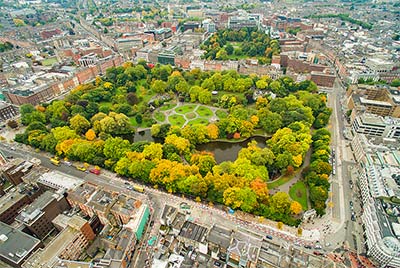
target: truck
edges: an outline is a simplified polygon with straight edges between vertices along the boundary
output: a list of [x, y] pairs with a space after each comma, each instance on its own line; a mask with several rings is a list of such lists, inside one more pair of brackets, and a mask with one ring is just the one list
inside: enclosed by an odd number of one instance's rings
[[60, 159], [59, 161], [58, 157], [52, 157], [54, 158], [50, 158], [50, 162], [54, 165], [59, 166], [60, 164]]
[[133, 186], [133, 190], [135, 190], [135, 191], [143, 193], [145, 190], [144, 188], [140, 186], [135, 185]]

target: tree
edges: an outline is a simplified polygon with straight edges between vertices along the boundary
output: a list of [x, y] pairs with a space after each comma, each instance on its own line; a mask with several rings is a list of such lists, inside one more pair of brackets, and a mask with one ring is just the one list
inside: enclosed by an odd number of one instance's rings
[[279, 192], [275, 194], [270, 198], [270, 208], [273, 213], [276, 213], [282, 215], [286, 215], [290, 211], [291, 201], [288, 194], [284, 192]]
[[179, 154], [182, 154], [188, 151], [190, 144], [189, 140], [185, 138], [181, 137], [179, 137], [175, 134], [170, 134], [172, 135], [168, 135], [165, 139], [165, 144], [170, 144], [174, 146], [177, 150]]
[[86, 118], [79, 114], [76, 115], [70, 119], [70, 127], [76, 131], [76, 133], [77, 133], [81, 134], [86, 132], [90, 127], [90, 123]]
[[257, 178], [250, 183], [250, 188], [256, 193], [259, 203], [267, 203], [267, 202], [269, 198], [269, 193], [266, 182], [260, 179], [261, 178]]
[[161, 159], [163, 155], [163, 149], [161, 144], [152, 142], [144, 147], [143, 154], [143, 156], [147, 159], [152, 161]]
[[251, 189], [247, 187], [243, 188], [236, 187], [232, 187], [225, 190], [223, 196], [224, 200], [224, 204], [234, 209], [239, 208], [244, 211], [247, 212], [251, 212], [257, 205], [257, 199], [256, 195]]
[[225, 48], [225, 49], [227, 53], [227, 55], [232, 55], [234, 51], [234, 47], [230, 44], [228, 44]]
[[290, 206], [290, 209], [291, 213], [297, 215], [301, 213], [302, 209], [302, 207], [300, 203], [296, 201], [293, 201]]
[[92, 141], [96, 138], [96, 134], [93, 129], [89, 129], [85, 134], [85, 136], [87, 140]]
[[200, 174], [204, 176], [209, 172], [213, 170], [211, 169], [216, 165], [216, 161], [213, 154], [208, 152], [202, 152], [198, 154], [193, 154], [191, 157], [190, 162], [192, 165], [196, 165], [199, 169]]
[[57, 143], [59, 143], [65, 140], [69, 139], [73, 140], [72, 139], [78, 138], [78, 136], [75, 131], [71, 129], [67, 126], [63, 126], [65, 127], [58, 127], [51, 129], [51, 132], [56, 140], [57, 140]]
[[129, 92], [126, 96], [127, 101], [129, 105], [134, 105], [139, 103], [139, 100], [136, 94], [137, 93], [131, 92]]
[[214, 140], [218, 138], [219, 136], [219, 130], [217, 126], [218, 125], [212, 124], [208, 124], [206, 128], [207, 128], [207, 135], [209, 139]]
[[109, 159], [117, 160], [125, 156], [125, 153], [129, 151], [131, 145], [130, 145], [129, 141], [123, 139], [119, 137], [110, 137], [105, 141], [104, 146], [103, 152], [105, 157]]
[[152, 83], [151, 88], [152, 90], [157, 93], [164, 93], [167, 87], [167, 83], [161, 80], [156, 80]]

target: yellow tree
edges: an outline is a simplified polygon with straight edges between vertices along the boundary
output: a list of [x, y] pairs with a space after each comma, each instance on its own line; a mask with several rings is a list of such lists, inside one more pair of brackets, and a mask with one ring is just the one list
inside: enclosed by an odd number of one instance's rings
[[302, 206], [299, 202], [295, 201], [293, 201], [290, 206], [290, 209], [291, 213], [292, 213], [296, 215], [300, 214], [302, 210]]
[[92, 141], [96, 138], [96, 134], [93, 129], [89, 129], [86, 133], [85, 136], [87, 140]]
[[209, 138], [213, 140], [217, 139], [219, 135], [219, 131], [218, 127], [214, 124], [209, 124], [207, 127], [207, 134], [208, 138]]

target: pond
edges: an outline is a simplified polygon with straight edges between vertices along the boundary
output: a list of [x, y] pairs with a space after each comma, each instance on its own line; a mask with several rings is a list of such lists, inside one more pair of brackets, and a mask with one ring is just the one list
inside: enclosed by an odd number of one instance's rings
[[254, 140], [257, 141], [259, 147], [264, 148], [266, 147], [266, 138], [257, 136], [256, 137], [252, 137], [244, 141], [234, 143], [230, 142], [216, 141], [204, 144], [198, 145], [196, 149], [200, 151], [204, 151], [213, 152], [214, 156], [217, 163], [220, 163], [224, 161], [232, 161], [236, 160], [239, 152], [242, 148], [246, 148], [248, 143]]
[[[199, 145], [195, 148], [200, 151], [207, 151], [213, 153], [216, 161], [220, 163], [224, 161], [235, 161], [241, 148], [246, 148], [248, 143], [254, 140], [257, 141], [259, 147], [263, 148], [266, 147], [266, 142], [265, 144], [266, 138], [264, 137], [256, 136], [248, 139], [244, 141], [238, 142], [233, 142], [215, 141], [208, 143]], [[123, 138], [130, 140], [130, 142], [148, 141], [151, 142], [161, 142], [160, 140], [154, 139], [151, 135], [151, 130], [143, 130], [145, 131], [136, 132], [133, 138], [125, 137]]]

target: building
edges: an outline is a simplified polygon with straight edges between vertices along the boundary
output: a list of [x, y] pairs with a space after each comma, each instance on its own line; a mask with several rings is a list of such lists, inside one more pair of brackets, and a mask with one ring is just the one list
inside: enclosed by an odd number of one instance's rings
[[134, 232], [124, 227], [115, 237], [115, 238], [109, 246], [103, 258], [99, 260], [95, 260], [92, 264], [94, 268], [113, 268], [115, 267], [120, 268], [124, 268], [128, 267], [131, 263], [131, 258], [132, 258], [136, 243], [136, 238]]
[[385, 138], [389, 138], [400, 139], [400, 120], [397, 118], [387, 117], [383, 117], [372, 114], [362, 113], [364, 114], [357, 115], [354, 119], [352, 123], [352, 131], [370, 136], [375, 136]]
[[312, 71], [311, 74], [311, 79], [309, 79], [315, 83], [315, 84], [319, 86], [332, 88], [334, 84], [336, 77], [336, 75], [323, 72], [318, 72]]
[[175, 53], [174, 53], [171, 51], [166, 51], [158, 53], [157, 60], [158, 58], [158, 63], [166, 65], [169, 65], [167, 64], [174, 66], [175, 64]]
[[148, 220], [150, 216], [150, 211], [148, 206], [144, 204], [142, 204], [137, 210], [135, 214], [131, 215], [131, 219], [130, 220], [125, 226], [127, 229], [131, 230], [135, 234], [135, 238], [139, 241], [142, 237], [147, 224]]
[[200, 253], [207, 254], [208, 250], [206, 240], [206, 234], [208, 233], [208, 229], [207, 228], [194, 223], [189, 221], [185, 221], [179, 234], [178, 239], [180, 241], [186, 245], [198, 249]]
[[114, 217], [119, 225], [121, 226], [128, 223], [132, 218], [134, 218], [137, 211], [142, 205], [142, 202], [129, 196], [122, 194], [116, 197], [117, 199], [117, 203], [116, 201], [112, 207], [111, 206], [110, 212]]
[[232, 239], [229, 247], [227, 251], [227, 258], [226, 260], [228, 267], [236, 268], [241, 267], [255, 268], [257, 264], [258, 259], [261, 245], [261, 239], [245, 233], [239, 231], [232, 234]]
[[227, 255], [227, 251], [230, 245], [233, 231], [224, 228], [216, 225], [214, 225], [210, 230], [207, 237], [209, 255], [214, 259], [226, 260]]
[[39, 177], [38, 181], [37, 179], [37, 184], [42, 188], [46, 190], [65, 191], [65, 192], [69, 190], [74, 189], [85, 182], [82, 180], [67, 174], [56, 171], [52, 171], [46, 173]]
[[356, 182], [360, 189], [363, 208], [361, 219], [362, 226], [364, 231], [363, 235], [368, 256], [372, 258], [377, 262], [379, 267], [389, 268], [400, 267], [400, 204], [389, 201], [393, 198], [400, 196], [400, 154], [398, 142], [389, 142], [394, 139], [375, 139], [368, 140], [364, 134], [356, 134], [351, 144], [355, 155], [360, 155], [360, 158], [355, 158], [359, 163], [358, 170], [353, 169], [351, 173], [351, 179]]
[[84, 67], [88, 67], [97, 63], [98, 61], [97, 54], [93, 53], [92, 53], [85, 55], [81, 57], [78, 61], [79, 61], [79, 65]]
[[86, 215], [90, 215], [90, 216], [94, 214], [92, 208], [90, 208], [87, 204], [92, 197], [96, 192], [97, 190], [97, 186], [87, 182], [85, 183], [80, 185], [74, 189], [68, 192], [67, 199], [68, 202], [70, 203], [71, 207], [78, 208], [83, 211]]
[[21, 267], [22, 263], [37, 249], [42, 246], [41, 241], [10, 226], [0, 221], [0, 260], [14, 267]]
[[0, 102], [0, 121], [5, 121], [14, 117], [19, 114], [19, 109], [14, 106], [8, 103], [1, 101]]
[[201, 28], [200, 27], [200, 23], [198, 22], [185, 22], [183, 25], [183, 30], [184, 32], [188, 30], [195, 31], [195, 29]]
[[350, 96], [348, 103], [348, 108], [351, 109], [356, 110], [356, 112], [364, 111], [381, 116], [390, 116], [400, 118], [400, 91], [394, 88], [389, 88], [391, 87], [376, 85], [378, 86], [363, 85], [351, 86], [348, 93]]
[[23, 182], [22, 177], [25, 175], [29, 173], [34, 166], [34, 164], [28, 161], [26, 161], [20, 158], [16, 158], [1, 167], [2, 173], [6, 178], [11, 183], [16, 186], [17, 185]]
[[55, 217], [64, 211], [70, 208], [64, 196], [59, 194], [46, 191], [28, 206], [22, 209], [19, 214], [16, 218], [17, 221], [24, 225], [28, 232], [38, 238], [43, 240], [54, 231], [54, 227], [52, 221]]
[[228, 28], [230, 29], [239, 30], [243, 28], [254, 28], [258, 29], [260, 21], [259, 22], [259, 17], [255, 16], [247, 15], [249, 16], [241, 16], [229, 17], [228, 24]]
[[30, 199], [26, 194], [20, 193], [17, 191], [10, 191], [10, 192], [0, 198], [0, 221], [9, 224], [13, 223], [18, 214], [21, 209], [22, 208], [32, 202], [31, 201]]
[[94, 239], [95, 235], [88, 222], [82, 218], [76, 215], [74, 215], [68, 219], [63, 230], [43, 249], [38, 250], [30, 257], [26, 261], [22, 266], [24, 268], [41, 268], [54, 267], [59, 261], [59, 259], [72, 260], [76, 260]]

